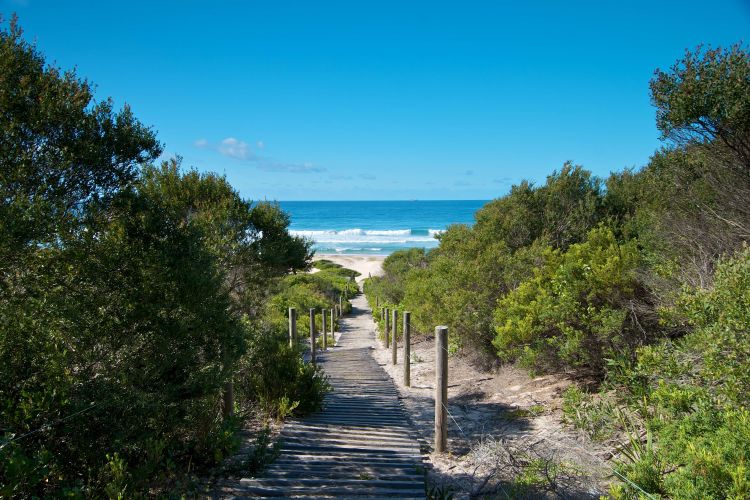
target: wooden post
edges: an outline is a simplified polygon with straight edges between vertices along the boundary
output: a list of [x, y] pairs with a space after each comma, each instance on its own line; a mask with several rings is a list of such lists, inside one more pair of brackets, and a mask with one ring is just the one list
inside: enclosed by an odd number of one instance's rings
[[404, 361], [404, 384], [406, 387], [410, 387], [410, 316], [411, 312], [405, 311], [403, 315], [403, 345], [404, 355], [403, 353]]
[[290, 347], [294, 347], [296, 343], [297, 335], [296, 318], [297, 320], [296, 313], [296, 308], [290, 307], [288, 311], [289, 333], [289, 343]]
[[389, 348], [389, 340], [390, 335], [389, 331], [389, 312], [390, 312], [388, 308], [385, 308], [384, 324], [385, 348]]
[[342, 296], [340, 294], [339, 296], [339, 316], [341, 317], [343, 314], [343, 308], [342, 304], [343, 304], [342, 300]]
[[435, 444], [434, 448], [436, 453], [442, 453], [446, 451], [447, 443], [447, 409], [448, 363], [447, 340], [448, 329], [447, 326], [439, 326], [435, 328], [436, 356], [436, 367], [435, 371], [436, 375], [435, 398]]
[[376, 308], [379, 307], [379, 297], [376, 296]]
[[225, 389], [223, 397], [223, 413], [224, 417], [229, 417], [233, 415], [234, 405], [234, 401], [233, 382], [228, 380], [225, 385]]
[[322, 323], [323, 345], [323, 350], [327, 350], [327, 326], [326, 322], [327, 320], [326, 313], [326, 309], [322, 309]]
[[315, 333], [315, 311], [314, 307], [309, 309], [310, 332], [311, 354], [311, 361], [314, 366], [316, 363], [316, 356]]
[[335, 343], [334, 323], [334, 309], [330, 309], [330, 333], [333, 339], [334, 343]]
[[391, 324], [392, 328], [392, 364], [395, 365], [397, 364], [397, 324], [398, 312], [395, 308], [392, 312], [392, 320]]

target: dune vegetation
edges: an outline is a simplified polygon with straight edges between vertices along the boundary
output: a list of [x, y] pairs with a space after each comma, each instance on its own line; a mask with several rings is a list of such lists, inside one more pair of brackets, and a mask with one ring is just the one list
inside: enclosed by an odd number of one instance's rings
[[411, 312], [414, 330], [428, 333], [441, 323], [449, 326], [451, 351], [468, 356], [480, 364], [517, 363], [536, 373], [566, 373], [586, 382], [565, 392], [565, 418], [600, 439], [615, 432], [630, 438], [616, 465], [624, 480], [610, 490], [613, 497], [746, 498], [750, 495], [750, 420], [747, 408], [750, 391], [750, 248], [750, 58], [747, 49], [739, 44], [725, 49], [696, 48], [666, 71], [656, 70], [649, 89], [664, 144], [643, 168], [622, 170], [602, 179], [574, 163], [566, 163], [539, 185], [524, 181], [477, 211], [473, 226], [455, 225], [439, 236], [439, 247], [428, 252], [416, 249], [394, 253], [384, 263], [385, 274], [365, 281], [369, 300]]
[[[286, 308], [333, 307], [350, 286], [351, 271], [330, 267], [316, 274], [305, 274], [312, 262], [311, 243], [288, 233], [289, 218], [275, 203], [245, 201], [223, 176], [183, 168], [179, 158], [158, 162], [163, 149], [154, 132], [137, 120], [127, 106], [115, 111], [111, 100], [95, 100], [90, 82], [48, 64], [37, 48], [25, 42], [15, 19], [0, 32], [0, 435], [0, 497], [139, 497], [195, 491], [199, 479], [237, 450], [236, 430], [251, 421], [258, 430], [268, 421], [319, 409], [328, 386], [322, 371], [301, 361], [301, 346], [288, 345]], [[234, 406], [222, 409], [224, 392], [231, 381], [234, 385]]]

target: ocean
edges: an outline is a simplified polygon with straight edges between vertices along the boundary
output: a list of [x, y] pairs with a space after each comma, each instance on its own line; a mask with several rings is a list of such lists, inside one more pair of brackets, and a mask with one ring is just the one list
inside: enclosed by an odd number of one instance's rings
[[439, 243], [434, 237], [453, 223], [473, 224], [475, 211], [488, 202], [479, 200], [457, 200], [415, 201], [299, 201], [280, 202], [281, 207], [291, 216], [290, 230], [293, 234], [307, 237], [313, 240], [316, 254], [351, 254], [388, 255], [397, 250], [414, 247], [433, 248]]

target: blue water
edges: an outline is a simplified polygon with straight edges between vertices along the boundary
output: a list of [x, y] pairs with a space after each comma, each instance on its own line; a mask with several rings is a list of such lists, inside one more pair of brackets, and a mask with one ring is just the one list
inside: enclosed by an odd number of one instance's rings
[[434, 248], [439, 243], [434, 237], [453, 223], [473, 224], [473, 213], [487, 202], [477, 200], [443, 200], [439, 201], [316, 201], [280, 202], [281, 207], [291, 216], [291, 233], [313, 239], [317, 254], [362, 254], [387, 255], [397, 250], [411, 247]]

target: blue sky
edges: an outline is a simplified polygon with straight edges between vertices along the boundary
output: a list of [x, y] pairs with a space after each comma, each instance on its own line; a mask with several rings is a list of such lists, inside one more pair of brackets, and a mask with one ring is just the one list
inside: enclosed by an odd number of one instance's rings
[[665, 69], [696, 44], [727, 45], [750, 37], [750, 1], [602, 2], [439, 1], [243, 2], [80, 2], [0, 0], [4, 18], [16, 11], [27, 38], [59, 66], [76, 70], [97, 85], [98, 98], [114, 97], [116, 104], [129, 103], [138, 117], [157, 131], [168, 155], [183, 155], [184, 165], [224, 173], [246, 198], [287, 200], [364, 199], [491, 199], [507, 192], [511, 184], [525, 178], [539, 182], [569, 159], [603, 176], [614, 170], [643, 165], [660, 145], [647, 85], [656, 67]]

